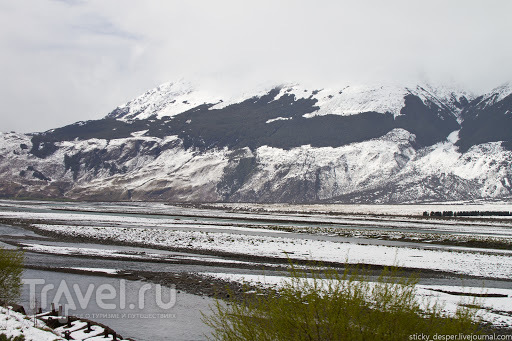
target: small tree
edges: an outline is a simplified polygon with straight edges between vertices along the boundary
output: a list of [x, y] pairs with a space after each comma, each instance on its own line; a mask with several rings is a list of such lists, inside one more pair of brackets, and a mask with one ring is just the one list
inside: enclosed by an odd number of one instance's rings
[[0, 302], [9, 303], [14, 303], [19, 297], [21, 293], [22, 283], [22, 279], [24, 256], [22, 251], [18, 250], [5, 249], [0, 247]]

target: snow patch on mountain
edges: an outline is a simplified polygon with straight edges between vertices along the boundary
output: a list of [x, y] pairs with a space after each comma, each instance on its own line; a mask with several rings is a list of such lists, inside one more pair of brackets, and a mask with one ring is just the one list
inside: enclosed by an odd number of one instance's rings
[[491, 105], [500, 101], [504, 99], [512, 94], [512, 82], [507, 83], [503, 84], [502, 85], [492, 90], [486, 97], [489, 99], [488, 104]]
[[288, 120], [294, 119], [291, 117], [278, 117], [276, 118], [267, 120], [265, 123], [271, 123], [276, 121], [285, 120], [285, 121]]
[[209, 110], [222, 109], [230, 105], [242, 102], [252, 98], [258, 99], [267, 94], [274, 88], [280, 89], [279, 95], [275, 96], [274, 101], [286, 95], [294, 96], [295, 99], [314, 99], [319, 109], [303, 116], [307, 118], [326, 115], [354, 115], [366, 112], [391, 113], [396, 117], [401, 114], [401, 110], [404, 106], [404, 97], [411, 94], [419, 97], [425, 102], [429, 102], [450, 110], [459, 118], [460, 107], [456, 105], [461, 97], [474, 98], [470, 93], [445, 87], [420, 86], [414, 87], [407, 87], [399, 85], [347, 85], [336, 88], [317, 88], [308, 87], [298, 84], [289, 84], [269, 86], [240, 94], [234, 94], [219, 96], [197, 88], [189, 82], [181, 81], [162, 84], [158, 87], [147, 92], [131, 101], [118, 107], [107, 116], [125, 120], [172, 117], [201, 105], [208, 104]]
[[[510, 83], [505, 83], [495, 88], [489, 92], [481, 96], [481, 100], [476, 105], [477, 110], [483, 110], [496, 104], [508, 97], [512, 95], [512, 82], [508, 82]], [[478, 116], [480, 112], [476, 112], [476, 116]], [[507, 109], [504, 114], [509, 113]]]
[[245, 184], [239, 192], [286, 192], [290, 183], [305, 180], [317, 185], [316, 191], [319, 199], [326, 199], [367, 187], [381, 184], [398, 171], [415, 153], [410, 144], [414, 139], [414, 135], [402, 129], [396, 129], [381, 138], [336, 148], [329, 147], [315, 148], [308, 145], [287, 150], [265, 146], [256, 149], [257, 171]]
[[434, 104], [441, 108], [446, 108], [450, 110], [460, 124], [462, 120], [461, 114], [464, 104], [467, 103], [476, 98], [476, 97], [473, 93], [458, 88], [438, 85], [439, 86], [433, 86], [429, 84], [416, 86], [415, 88], [410, 90], [411, 94], [416, 95], [422, 99], [425, 104], [429, 102]]
[[344, 86], [337, 89], [318, 89], [308, 88], [298, 84], [283, 86], [276, 100], [285, 95], [293, 95], [295, 99], [308, 98], [312, 98], [317, 100], [318, 110], [304, 115], [304, 117], [309, 118], [316, 116], [331, 115], [354, 115], [366, 112], [391, 113], [396, 117], [401, 114], [401, 109], [405, 106], [404, 98], [408, 95], [414, 95], [419, 97], [426, 104], [433, 103], [441, 108], [445, 108], [449, 110], [460, 120], [461, 107], [457, 105], [462, 98], [471, 99], [475, 98], [471, 93], [458, 89], [446, 87], [435, 87], [428, 85], [409, 87], [398, 85], [358, 85]]
[[204, 91], [197, 90], [191, 83], [183, 81], [173, 82], [165, 83], [153, 89], [148, 91], [135, 99], [117, 107], [109, 116], [123, 120], [140, 119], [146, 119], [156, 115], [156, 118], [171, 117], [203, 104], [217, 103], [221, 101], [221, 98]]
[[338, 89], [307, 89], [299, 85], [283, 88], [277, 98], [287, 94], [295, 96], [296, 99], [303, 98], [313, 98], [317, 100], [317, 105], [320, 109], [312, 113], [306, 114], [303, 117], [310, 118], [315, 116], [332, 115], [353, 115], [365, 112], [391, 113], [395, 116], [399, 115], [401, 109], [404, 105], [404, 97], [408, 93], [406, 88], [395, 86], [345, 86]]
[[216, 102], [212, 102], [214, 105], [209, 108], [209, 110], [216, 110], [225, 108], [231, 105], [237, 104], [249, 99], [254, 99], [254, 101], [269, 93], [273, 89], [282, 87], [282, 85], [267, 85], [248, 91], [244, 91], [240, 93], [233, 93], [229, 95], [224, 95], [221, 101]]

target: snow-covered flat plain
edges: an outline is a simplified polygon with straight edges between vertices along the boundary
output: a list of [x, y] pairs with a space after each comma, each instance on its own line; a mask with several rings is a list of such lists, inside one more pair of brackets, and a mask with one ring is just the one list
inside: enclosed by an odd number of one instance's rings
[[349, 243], [265, 236], [243, 235], [224, 233], [214, 233], [165, 229], [102, 227], [35, 224], [36, 228], [42, 231], [48, 231], [72, 237], [82, 237], [100, 240], [140, 244], [151, 246], [217, 251], [245, 255], [295, 259], [327, 262], [397, 266], [412, 268], [434, 270], [474, 276], [493, 278], [512, 278], [512, 255], [493, 255], [476, 252], [468, 252], [418, 249], [406, 247], [398, 247], [375, 245], [364, 245]]
[[[30, 252], [42, 253], [60, 255], [84, 256], [91, 257], [110, 258], [145, 261], [151, 260], [177, 262], [192, 261], [197, 261], [213, 263], [246, 264], [252, 264], [248, 262], [230, 259], [229, 260], [221, 258], [204, 256], [198, 256], [182, 254], [174, 254], [125, 251], [113, 249], [85, 247], [59, 246], [40, 244], [36, 244], [20, 243], [24, 250]], [[72, 267], [68, 269], [81, 270], [91, 272], [99, 272], [115, 274], [119, 271], [115, 269]]]
[[[498, 326], [512, 327], [512, 281], [512, 219], [505, 217], [459, 218], [439, 218], [423, 217], [423, 211], [512, 211], [509, 203], [405, 205], [287, 205], [233, 204], [175, 205], [145, 202], [123, 203], [77, 203], [21, 202], [1, 200], [0, 205], [0, 219], [23, 224], [37, 234], [43, 235], [46, 239], [18, 240], [14, 245], [21, 246], [29, 254], [61, 260], [55, 267], [60, 272], [69, 260], [68, 269], [115, 276], [141, 269], [157, 272], [160, 266], [178, 271], [196, 272], [205, 277], [211, 276], [236, 282], [279, 281], [289, 260], [299, 262], [301, 267], [308, 261], [326, 263], [336, 266], [348, 263], [368, 265], [375, 269], [385, 266], [398, 266], [410, 272], [421, 273], [422, 282], [416, 287], [419, 297], [437, 297], [445, 303], [447, 312], [454, 311], [461, 296], [449, 293], [477, 290], [480, 282], [491, 293], [501, 297], [483, 297], [480, 305], [486, 320]], [[280, 276], [267, 275], [264, 280], [259, 277], [263, 268]], [[466, 279], [472, 283], [469, 289], [460, 284]], [[126, 265], [140, 262], [140, 266]], [[9, 243], [13, 239], [3, 239]]]
[[[328, 262], [391, 266], [396, 265], [408, 268], [432, 270], [488, 278], [512, 279], [512, 253], [505, 246], [512, 242], [512, 222], [508, 220], [484, 220], [426, 219], [414, 216], [427, 210], [480, 210], [503, 211], [511, 208], [509, 204], [453, 205], [290, 205], [219, 204], [223, 209], [201, 209], [162, 205], [162, 204], [119, 204], [114, 208], [106, 206], [106, 211], [102, 213], [100, 205], [84, 204], [64, 204], [60, 206], [42, 205], [40, 210], [30, 210], [29, 206], [0, 210], [0, 218], [27, 219], [36, 231], [55, 233], [59, 235], [99, 241], [142, 245], [152, 247], [208, 252], [219, 252], [242, 256], [254, 256]], [[417, 241], [416, 245], [396, 243], [392, 245], [378, 242], [380, 238], [399, 239], [405, 235], [411, 241]], [[124, 257], [133, 257], [137, 255], [118, 254], [113, 250], [82, 250], [78, 253], [99, 254]], [[490, 244], [486, 248], [456, 246], [458, 242], [470, 239]], [[71, 249], [44, 246], [44, 252], [65, 254]], [[343, 235], [349, 229], [352, 237], [360, 237], [362, 241], [330, 238], [329, 236]], [[41, 246], [31, 245], [26, 247], [41, 252]], [[440, 245], [433, 247], [442, 237], [446, 246]], [[501, 249], [494, 249], [492, 243], [501, 243]], [[367, 238], [373, 239], [373, 243], [362, 243]], [[146, 254], [147, 259], [161, 256]], [[340, 211], [347, 215], [331, 215]], [[451, 246], [446, 240], [454, 242]]]
[[[36, 212], [20, 210], [0, 210], [0, 217], [40, 220], [76, 222], [92, 222], [112, 224], [132, 224], [157, 227], [172, 227], [177, 225], [190, 224], [191, 228], [199, 228], [203, 225], [219, 225], [229, 226], [230, 231], [243, 230], [243, 225], [260, 224], [265, 227], [283, 224], [290, 226], [306, 225], [310, 227], [316, 224], [332, 224], [341, 227], [367, 227], [397, 229], [418, 229], [451, 233], [464, 233], [488, 235], [501, 235], [505, 237], [512, 237], [512, 217], [485, 218], [459, 219], [441, 219], [420, 217], [423, 211], [464, 210], [473, 210], [512, 211], [512, 205], [486, 206], [452, 206], [396, 205], [303, 205], [297, 205], [223, 204], [208, 204], [208, 206], [222, 207], [222, 210], [199, 209], [185, 209], [169, 206], [154, 210], [150, 207], [131, 206], [125, 207], [82, 207], [82, 209], [68, 205], [44, 212]], [[407, 216], [400, 215], [409, 210]], [[198, 221], [198, 218], [211, 219]], [[260, 232], [268, 231], [262, 228]], [[231, 219], [226, 223], [225, 219]], [[107, 215], [102, 213], [112, 213]]]

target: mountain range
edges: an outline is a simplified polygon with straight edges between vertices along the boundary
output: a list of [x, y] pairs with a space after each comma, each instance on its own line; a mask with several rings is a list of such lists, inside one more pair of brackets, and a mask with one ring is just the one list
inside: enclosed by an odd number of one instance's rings
[[101, 119], [81, 122], [39, 133], [23, 134], [13, 132], [0, 134], [0, 197], [61, 198], [84, 200], [151, 200], [177, 202], [282, 202], [305, 203], [335, 202], [354, 203], [398, 203], [491, 200], [512, 200], [512, 84], [505, 84], [483, 95], [437, 86], [347, 86], [336, 88], [308, 88], [295, 83], [259, 89], [245, 95], [219, 96], [182, 81], [161, 85], [118, 107]]

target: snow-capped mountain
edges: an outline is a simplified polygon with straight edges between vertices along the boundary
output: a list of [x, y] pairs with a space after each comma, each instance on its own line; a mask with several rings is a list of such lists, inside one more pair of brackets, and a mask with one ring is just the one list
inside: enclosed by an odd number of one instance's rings
[[4, 196], [33, 197], [61, 197], [79, 199], [113, 200], [223, 201], [286, 202], [370, 202], [381, 203], [494, 199], [509, 200], [512, 196], [512, 85], [504, 85], [482, 96], [448, 88], [428, 86], [344, 86], [337, 88], [310, 88], [295, 84], [277, 86], [242, 95], [225, 95], [200, 89], [186, 82], [165, 83], [116, 108], [102, 119], [77, 123], [42, 133], [28, 134], [5, 133], [0, 136], [0, 194]]

